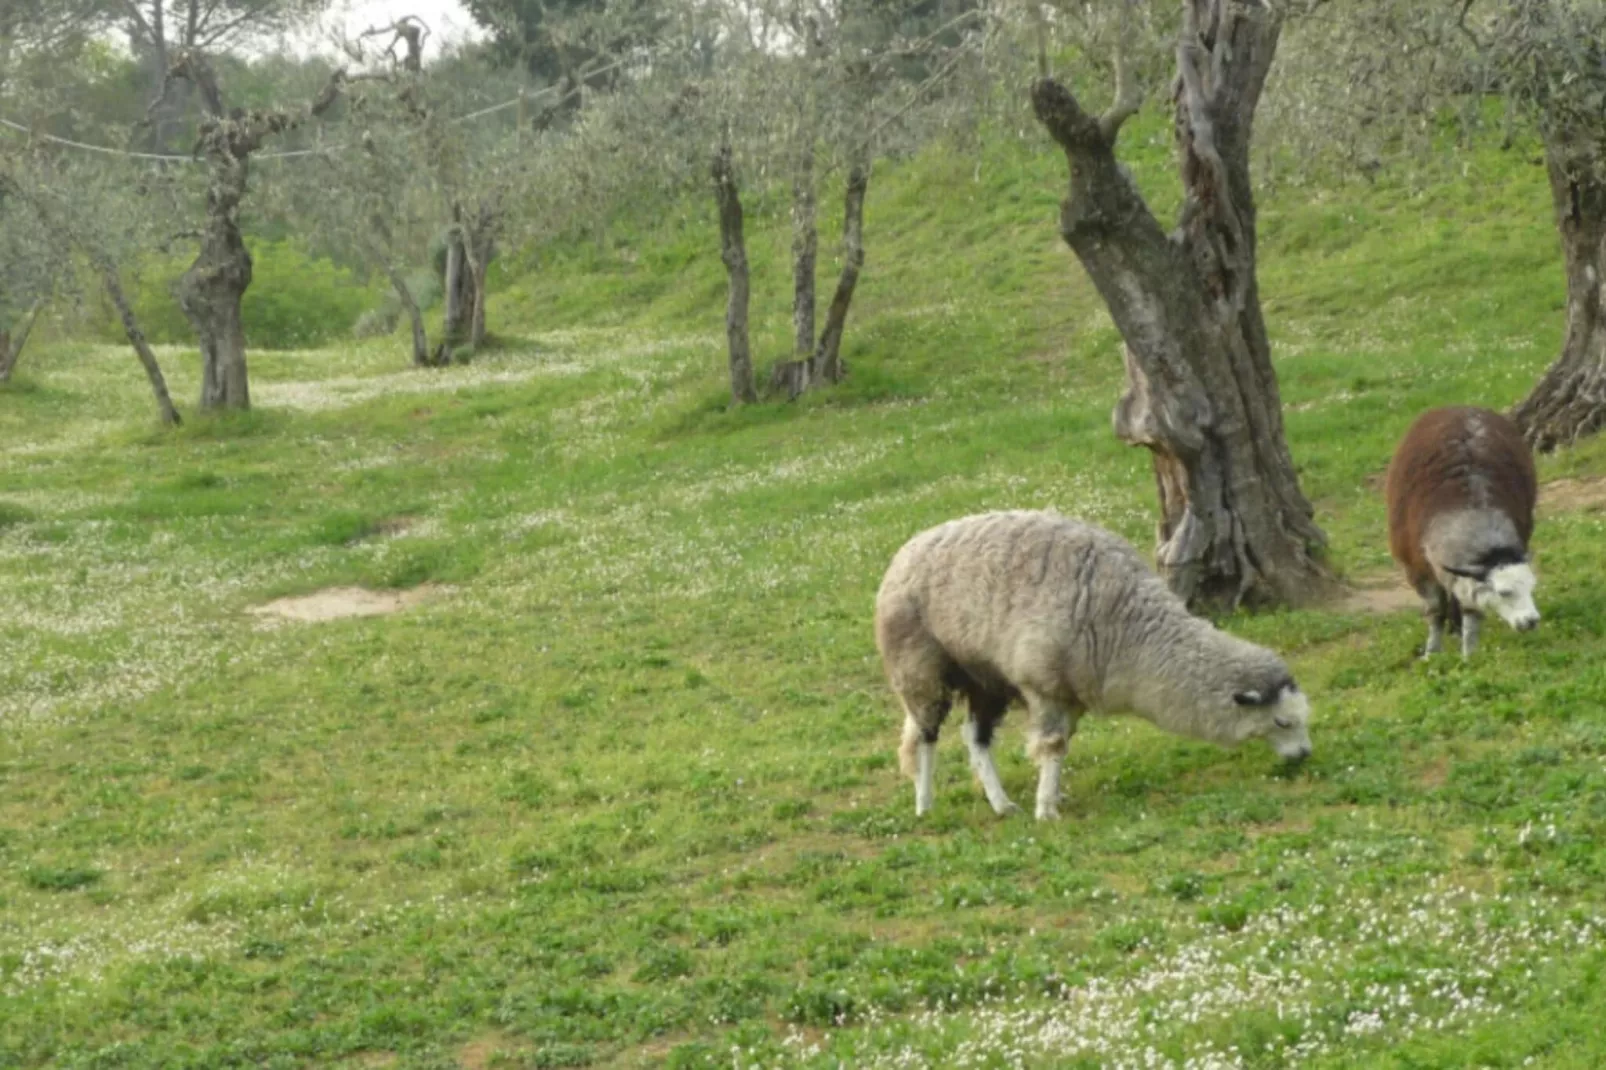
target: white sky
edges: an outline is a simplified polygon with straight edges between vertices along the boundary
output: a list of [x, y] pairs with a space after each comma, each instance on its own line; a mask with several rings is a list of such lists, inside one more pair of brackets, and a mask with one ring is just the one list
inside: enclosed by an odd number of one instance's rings
[[368, 28], [385, 25], [410, 14], [424, 21], [431, 31], [425, 46], [425, 59], [436, 55], [442, 42], [484, 38], [484, 34], [458, 0], [337, 0], [319, 23], [291, 36], [287, 43], [294, 52], [304, 54], [316, 52], [334, 53], [330, 35], [337, 27], [352, 37]]

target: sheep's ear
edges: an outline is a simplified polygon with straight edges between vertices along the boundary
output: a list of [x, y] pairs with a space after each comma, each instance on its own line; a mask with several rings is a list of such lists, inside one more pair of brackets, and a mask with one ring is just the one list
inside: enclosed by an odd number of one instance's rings
[[1470, 569], [1446, 565], [1444, 568], [1446, 572], [1463, 577], [1481, 581], [1487, 578], [1487, 570], [1474, 568]]
[[1237, 704], [1244, 706], [1258, 706], [1265, 705], [1267, 700], [1260, 691], [1249, 691], [1234, 693], [1234, 699]]

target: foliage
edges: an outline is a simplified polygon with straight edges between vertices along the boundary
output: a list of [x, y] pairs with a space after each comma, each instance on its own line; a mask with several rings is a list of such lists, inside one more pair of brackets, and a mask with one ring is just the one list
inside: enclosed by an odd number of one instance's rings
[[[941, 744], [939, 811], [919, 823], [893, 759], [899, 719], [875, 658], [867, 611], [886, 559], [917, 528], [984, 507], [1058, 505], [1150, 544], [1153, 475], [1107, 432], [1120, 377], [1119, 338], [1051, 231], [1063, 160], [998, 138], [973, 160], [937, 149], [883, 169], [869, 195], [883, 244], [867, 264], [847, 383], [796, 404], [724, 408], [712, 213], [703, 196], [594, 240], [548, 247], [539, 270], [507, 280], [494, 308], [518, 340], [469, 367], [400, 373], [388, 341], [257, 358], [256, 411], [158, 435], [136, 416], [123, 353], [68, 342], [40, 349], [0, 414], [0, 597], [0, 860], [0, 1064], [28, 1066], [314, 1065], [1089, 1065], [1241, 1061], [1255, 1065], [1594, 1065], [1603, 1061], [1600, 905], [1606, 870], [1606, 689], [1600, 508], [1548, 497], [1536, 541], [1546, 621], [1534, 636], [1491, 630], [1478, 660], [1417, 662], [1418, 615], [1317, 610], [1219, 622], [1285, 651], [1315, 707], [1312, 763], [1289, 776], [1264, 751], [1219, 752], [1122, 720], [1088, 719], [1071, 748], [1063, 824], [995, 819], [973, 791], [952, 723]], [[1540, 170], [1481, 146], [1462, 175], [1422, 190], [1393, 181], [1274, 193], [1261, 201], [1262, 276], [1292, 444], [1342, 570], [1366, 580], [1389, 571], [1376, 477], [1402, 429], [1427, 404], [1512, 401], [1543, 365], [1561, 330]], [[433, 600], [393, 617], [267, 626], [245, 607], [330, 584], [442, 583]], [[789, 236], [783, 203], [751, 212], [757, 342], [785, 351]], [[1122, 152], [1152, 202], [1174, 187], [1169, 125], [1153, 114], [1129, 123]], [[1606, 443], [1540, 462], [1583, 491], [1606, 477]], [[1030, 793], [1015, 712], [997, 749], [1007, 787]]]
[[[241, 305], [248, 345], [263, 349], [312, 348], [347, 336], [360, 314], [378, 298], [379, 280], [362, 281], [350, 271], [325, 258], [310, 256], [297, 241], [252, 241], [247, 243], [253, 259], [253, 282]], [[159, 344], [193, 344], [193, 331], [173, 296], [172, 287], [188, 265], [188, 259], [171, 256], [142, 262], [135, 284], [129, 287], [131, 300], [150, 341]], [[107, 342], [121, 338], [122, 330], [113, 310], [100, 308], [99, 332]]]

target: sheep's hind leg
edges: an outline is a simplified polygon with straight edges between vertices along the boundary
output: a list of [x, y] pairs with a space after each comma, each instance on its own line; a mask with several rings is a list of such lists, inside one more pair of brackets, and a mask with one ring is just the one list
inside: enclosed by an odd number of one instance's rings
[[1002, 785], [991, 751], [993, 730], [1002, 714], [1002, 707], [995, 709], [985, 704], [979, 705], [973, 700], [969, 718], [964, 722], [961, 731], [969, 752], [971, 768], [979, 780], [987, 800], [996, 814], [1002, 816], [1018, 811], [1018, 806], [1009, 799]]
[[1422, 595], [1425, 603], [1425, 615], [1428, 625], [1428, 636], [1421, 658], [1425, 660], [1442, 651], [1444, 634], [1451, 615], [1452, 600], [1450, 595], [1442, 588], [1434, 584], [1431, 589]]
[[907, 697], [903, 698], [906, 714], [900, 751], [900, 764], [905, 774], [915, 778], [916, 816], [922, 816], [931, 810], [934, 800], [934, 784], [936, 747], [941, 725], [950, 707], [950, 701], [945, 695], [917, 705]]
[[1038, 820], [1052, 820], [1058, 817], [1061, 769], [1070, 738], [1074, 734], [1080, 711], [1042, 697], [1026, 696], [1033, 720], [1027, 755], [1039, 765], [1039, 780], [1037, 789], [1035, 815]]

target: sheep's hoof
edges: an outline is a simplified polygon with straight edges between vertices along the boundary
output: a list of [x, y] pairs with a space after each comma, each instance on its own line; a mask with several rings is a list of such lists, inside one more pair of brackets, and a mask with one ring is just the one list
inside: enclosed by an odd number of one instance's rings
[[1012, 801], [1006, 799], [1002, 804], [993, 806], [995, 814], [1000, 817], [1007, 817], [1020, 812], [1020, 807]]
[[1054, 821], [1059, 819], [1060, 815], [1057, 807], [1051, 808], [1045, 808], [1039, 807], [1036, 812], [1036, 819], [1039, 821]]

